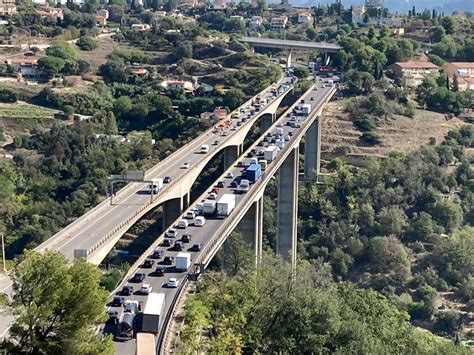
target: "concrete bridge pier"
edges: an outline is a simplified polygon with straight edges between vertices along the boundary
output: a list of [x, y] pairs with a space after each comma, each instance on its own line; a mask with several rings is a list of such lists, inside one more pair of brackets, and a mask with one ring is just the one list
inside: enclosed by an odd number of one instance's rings
[[228, 169], [232, 164], [234, 164], [238, 157], [240, 156], [241, 152], [241, 148], [240, 144], [235, 146], [229, 146], [224, 149], [224, 165], [224, 171]]
[[276, 252], [295, 266], [296, 262], [297, 234], [297, 216], [298, 194], [298, 181], [299, 159], [299, 147], [295, 146], [287, 157], [279, 169], [278, 203], [277, 220]]
[[184, 197], [172, 199], [164, 202], [163, 205], [163, 215], [162, 222], [163, 220], [162, 226], [164, 231], [171, 226], [173, 222], [177, 219], [184, 210], [186, 204], [189, 205], [189, 198], [190, 194], [188, 192]]
[[306, 176], [310, 176], [315, 173], [316, 177], [320, 174], [321, 148], [321, 116], [319, 116], [311, 125], [306, 133], [305, 142], [305, 155], [304, 159], [305, 163], [304, 171]]
[[276, 114], [266, 114], [261, 117], [261, 133], [262, 133], [269, 129], [275, 120], [276, 116]]
[[289, 49], [288, 52], [286, 60], [286, 69], [288, 69], [292, 67], [292, 49]]
[[260, 263], [262, 256], [263, 228], [263, 197], [260, 197], [257, 201], [253, 202], [249, 209], [236, 227], [236, 231], [242, 234], [243, 240], [252, 248], [253, 254], [255, 257], [255, 262], [256, 266]]

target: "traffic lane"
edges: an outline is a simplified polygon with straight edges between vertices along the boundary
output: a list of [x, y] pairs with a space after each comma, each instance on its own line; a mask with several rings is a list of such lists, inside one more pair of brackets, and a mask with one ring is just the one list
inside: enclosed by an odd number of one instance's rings
[[[87, 249], [91, 247], [100, 239], [115, 228], [121, 222], [140, 209], [149, 199], [147, 184], [137, 184], [142, 186], [136, 192], [126, 199], [121, 201], [94, 223], [91, 224], [74, 238], [64, 244], [61, 249], [68, 257], [72, 258], [74, 253], [74, 249]], [[182, 169], [183, 164], [187, 163], [191, 164], [196, 163], [202, 159], [202, 154], [199, 153], [200, 145], [193, 152], [182, 157], [166, 168], [159, 176], [171, 176], [173, 180], [178, 179], [181, 175], [185, 175], [188, 169]], [[215, 146], [213, 143], [220, 138], [226, 138], [218, 134], [211, 134], [207, 140], [202, 144], [208, 144], [213, 153], [220, 149], [219, 145]], [[242, 120], [235, 120], [234, 125], [237, 130], [234, 131], [229, 128], [227, 131], [229, 136], [236, 133], [238, 128], [235, 123]], [[258, 112], [249, 120], [254, 120]], [[266, 95], [262, 98], [271, 97], [273, 95]], [[253, 122], [245, 122], [248, 124], [253, 124]], [[126, 206], [122, 209], [118, 206]]]

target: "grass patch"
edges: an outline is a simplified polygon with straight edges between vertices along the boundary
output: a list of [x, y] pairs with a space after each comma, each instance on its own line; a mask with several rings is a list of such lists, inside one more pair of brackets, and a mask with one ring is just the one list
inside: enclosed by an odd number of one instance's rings
[[53, 119], [55, 114], [59, 111], [27, 104], [0, 104], [0, 117], [10, 119], [31, 119], [38, 120]]

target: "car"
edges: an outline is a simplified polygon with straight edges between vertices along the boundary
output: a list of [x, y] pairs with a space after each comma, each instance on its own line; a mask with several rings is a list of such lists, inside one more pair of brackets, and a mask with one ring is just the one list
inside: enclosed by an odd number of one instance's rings
[[146, 259], [144, 262], [142, 267], [145, 268], [152, 268], [155, 262], [154, 260], [150, 259]]
[[277, 127], [281, 127], [284, 125], [280, 122], [278, 122], [277, 125]]
[[150, 284], [143, 284], [140, 290], [140, 293], [143, 294], [147, 295], [151, 293], [153, 288]]
[[237, 164], [237, 167], [245, 167], [245, 163], [243, 161], [239, 161]]
[[174, 248], [174, 250], [178, 251], [182, 251], [183, 249], [183, 242], [181, 241], [175, 241]]
[[259, 141], [257, 145], [258, 146], [260, 147], [264, 145], [264, 142], [263, 141]]
[[121, 293], [122, 295], [127, 296], [132, 295], [134, 291], [134, 287], [130, 285], [126, 285], [124, 286], [123, 287]]
[[212, 193], [218, 194], [220, 190], [221, 189], [217, 187], [213, 187], [211, 191], [209, 192]]
[[264, 142], [268, 142], [269, 140], [269, 139], [266, 135], [263, 139]]
[[181, 240], [183, 243], [187, 243], [191, 242], [192, 236], [189, 234], [184, 234], [181, 239]]
[[242, 124], [243, 123], [239, 121], [238, 123], [237, 121], [237, 126], [241, 126]]
[[225, 186], [225, 182], [224, 181], [220, 181], [217, 183], [217, 187], [220, 188], [224, 188]]
[[190, 164], [186, 162], [186, 164], [185, 162], [182, 166], [183, 169], [188, 169], [190, 166]]
[[289, 141], [290, 139], [290, 135], [286, 135], [284, 139], [286, 140], [284, 141]]
[[235, 180], [234, 180], [230, 183], [230, 187], [233, 188], [237, 188], [238, 186], [238, 182]]
[[218, 139], [217, 141], [216, 139], [213, 144], [216, 145], [220, 144], [219, 143]]
[[197, 244], [193, 244], [193, 246], [191, 248], [192, 251], [201, 251], [203, 246], [202, 243], [195, 243]]
[[170, 278], [168, 281], [167, 286], [173, 288], [177, 288], [179, 284], [179, 280], [175, 278]]
[[234, 176], [235, 175], [231, 172], [229, 172], [228, 174], [227, 172], [226, 178], [233, 178]]
[[215, 200], [217, 197], [217, 193], [211, 192], [208, 196], [207, 198], [210, 200]]
[[314, 97], [312, 97], [311, 96], [310, 101], [314, 101]]
[[171, 245], [171, 240], [169, 239], [164, 239], [164, 240], [161, 245], [161, 246], [166, 247], [172, 246]]
[[305, 100], [303, 99], [301, 99], [300, 103], [303, 104], [305, 103]]
[[272, 135], [272, 134], [273, 133], [269, 132], [266, 134], [267, 135], [265, 136], [270, 138]]
[[110, 310], [106, 313], [108, 313], [108, 318], [107, 323], [110, 323], [117, 324], [119, 320], [119, 315], [118, 311], [114, 310]]
[[165, 234], [166, 237], [176, 237], [178, 232], [177, 231], [175, 228], [170, 228], [170, 230], [169, 228]]
[[293, 136], [293, 132], [291, 130], [288, 134], [289, 136]]
[[194, 211], [190, 210], [192, 211], [187, 211], [186, 216], [187, 219], [194, 219], [196, 215], [195, 211]]
[[166, 267], [160, 266], [158, 266], [155, 271], [156, 276], [164, 276], [165, 270], [166, 272]]
[[133, 282], [137, 283], [141, 282], [145, 279], [146, 275], [145, 273], [138, 272], [136, 273], [135, 273], [131, 280]]
[[231, 128], [232, 131], [236, 131], [237, 129], [235, 126]]
[[159, 259], [162, 257], [164, 252], [160, 249], [158, 248], [153, 251], [153, 252], [150, 256], [150, 258]]
[[163, 180], [163, 183], [171, 183], [172, 179], [172, 177], [170, 176], [165, 176]]
[[248, 158], [252, 158], [254, 154], [251, 152], [250, 151], [247, 155]]
[[163, 264], [168, 265], [172, 265], [174, 262], [174, 257], [172, 256], [166, 256], [163, 261]]
[[221, 133], [221, 136], [228, 136], [228, 132], [225, 131]]
[[111, 306], [115, 307], [119, 307], [123, 306], [124, 302], [125, 302], [125, 298], [121, 296], [115, 296], [112, 301], [111, 304]]

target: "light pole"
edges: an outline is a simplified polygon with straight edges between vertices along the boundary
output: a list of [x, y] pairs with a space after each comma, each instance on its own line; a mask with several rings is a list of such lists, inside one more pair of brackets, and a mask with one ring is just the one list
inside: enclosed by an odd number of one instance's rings
[[3, 270], [6, 274], [7, 271], [6, 266], [5, 253], [4, 238], [4, 234], [2, 233], [1, 235], [2, 249], [3, 268]]

